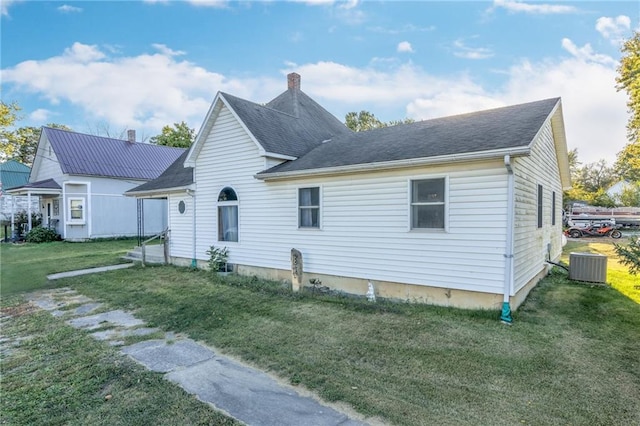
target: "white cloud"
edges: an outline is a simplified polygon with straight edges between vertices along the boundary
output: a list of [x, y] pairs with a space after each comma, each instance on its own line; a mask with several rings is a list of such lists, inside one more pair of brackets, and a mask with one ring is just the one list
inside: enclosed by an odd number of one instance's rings
[[464, 41], [461, 39], [459, 39], [454, 42], [454, 56], [467, 59], [485, 59], [495, 56], [492, 50], [488, 48], [480, 47], [473, 48], [465, 45]]
[[52, 114], [52, 112], [46, 109], [40, 108], [33, 111], [29, 114], [29, 118], [31, 121], [43, 124], [43, 125], [46, 124]]
[[158, 44], [156, 43], [151, 45], [160, 53], [160, 54], [171, 57], [172, 56], [179, 56], [184, 55], [187, 53], [183, 51], [176, 51], [171, 49], [164, 44]]
[[403, 53], [413, 53], [414, 51], [410, 42], [406, 41], [401, 41], [397, 46], [397, 51]]
[[[76, 42], [61, 55], [42, 60], [25, 61], [2, 71], [2, 85], [11, 86], [11, 90], [33, 93], [43, 98], [43, 109], [46, 101], [52, 106], [48, 109], [55, 111], [58, 104], [72, 104], [84, 113], [86, 124], [105, 120], [115, 127], [130, 126], [152, 134], [158, 132], [164, 125], [184, 120], [192, 126], [198, 128], [217, 90], [224, 90], [249, 99], [266, 99], [265, 93], [275, 94], [275, 82], [269, 79], [257, 79], [235, 80], [214, 72], [210, 72], [188, 61], [176, 59], [176, 52], [165, 46], [158, 52], [126, 57], [108, 57], [97, 47]], [[284, 79], [278, 86], [285, 88]]]
[[189, 3], [195, 6], [208, 7], [219, 8], [223, 8], [227, 7], [228, 3], [228, 0], [188, 0]]
[[408, 24], [401, 27], [395, 28], [388, 28], [380, 26], [370, 27], [369, 30], [375, 32], [379, 33], [395, 35], [403, 33], [422, 32], [428, 32], [433, 31], [437, 28], [433, 25], [425, 27], [419, 27], [412, 24]]
[[65, 4], [65, 5], [60, 6], [56, 9], [59, 11], [63, 13], [78, 13], [83, 11], [83, 9], [81, 8]]
[[599, 54], [594, 52], [590, 44], [586, 44], [580, 48], [575, 45], [571, 40], [567, 38], [562, 38], [562, 47], [573, 56], [583, 61], [588, 62], [594, 62], [599, 63], [605, 65], [610, 65], [614, 66], [617, 64], [616, 60], [609, 56], [604, 54]]
[[610, 40], [611, 44], [617, 45], [621, 44], [627, 35], [631, 27], [631, 21], [629, 17], [624, 15], [620, 15], [614, 18], [610, 17], [601, 17], [597, 19], [595, 28], [604, 38]]
[[519, 13], [544, 14], [556, 14], [573, 13], [578, 10], [573, 6], [555, 4], [533, 3], [526, 3], [516, 0], [494, 0], [493, 7], [491, 8], [503, 8], [510, 12]]
[[9, 7], [14, 4], [25, 0], [4, 0], [0, 1], [0, 15], [3, 16], [9, 16]]

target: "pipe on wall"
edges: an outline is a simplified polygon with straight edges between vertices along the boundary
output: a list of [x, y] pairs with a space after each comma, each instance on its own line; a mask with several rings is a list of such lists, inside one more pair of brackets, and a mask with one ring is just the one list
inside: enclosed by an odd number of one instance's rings
[[507, 325], [513, 322], [510, 305], [510, 297], [513, 281], [514, 236], [515, 208], [515, 197], [514, 193], [515, 183], [515, 178], [511, 162], [511, 158], [509, 154], [504, 155], [504, 162], [507, 172], [507, 216], [506, 239], [505, 255], [504, 288], [502, 310], [500, 320]]

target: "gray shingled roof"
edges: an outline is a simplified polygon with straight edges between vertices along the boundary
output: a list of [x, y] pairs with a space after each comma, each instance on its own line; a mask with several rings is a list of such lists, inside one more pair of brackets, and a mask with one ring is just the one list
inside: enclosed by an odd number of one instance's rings
[[42, 127], [57, 157], [62, 170], [66, 174], [149, 180], [157, 177], [173, 163], [185, 150], [183, 149], [143, 143], [133, 143], [123, 140], [78, 133], [46, 127]]
[[545, 100], [472, 113], [428, 120], [339, 136], [319, 146], [296, 160], [286, 162], [258, 174], [258, 177], [267, 177], [271, 174], [330, 168], [355, 165], [483, 152], [488, 151], [528, 147], [559, 101], [559, 97]]
[[221, 94], [249, 130], [267, 152], [280, 154], [295, 157], [300, 157], [326, 140], [341, 135], [346, 135], [352, 133], [343, 123], [299, 89], [289, 89], [265, 105], [260, 105], [225, 93]]
[[193, 167], [184, 167], [183, 164], [189, 152], [185, 151], [182, 155], [157, 178], [151, 181], [145, 183], [126, 192], [131, 194], [149, 192], [157, 192], [168, 189], [175, 188], [183, 188], [193, 183]]

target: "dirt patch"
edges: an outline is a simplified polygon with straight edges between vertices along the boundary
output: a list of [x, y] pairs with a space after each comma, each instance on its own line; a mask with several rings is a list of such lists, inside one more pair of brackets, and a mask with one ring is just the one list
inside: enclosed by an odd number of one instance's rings
[[30, 314], [40, 309], [29, 302], [18, 305], [5, 307], [0, 308], [0, 317], [5, 318], [12, 318]]

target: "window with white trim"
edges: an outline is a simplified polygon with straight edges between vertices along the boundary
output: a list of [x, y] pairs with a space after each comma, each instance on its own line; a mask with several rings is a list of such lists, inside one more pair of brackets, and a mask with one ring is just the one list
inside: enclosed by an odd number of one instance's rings
[[411, 180], [411, 229], [445, 229], [446, 191], [446, 178], [438, 178], [434, 179]]
[[299, 228], [320, 228], [320, 187], [311, 187], [309, 188], [299, 188], [298, 192]]
[[218, 202], [218, 241], [238, 242], [238, 198], [235, 191], [231, 187], [226, 187], [219, 193]]
[[72, 223], [84, 223], [86, 218], [85, 207], [85, 198], [68, 198], [68, 210], [69, 214], [68, 221]]

